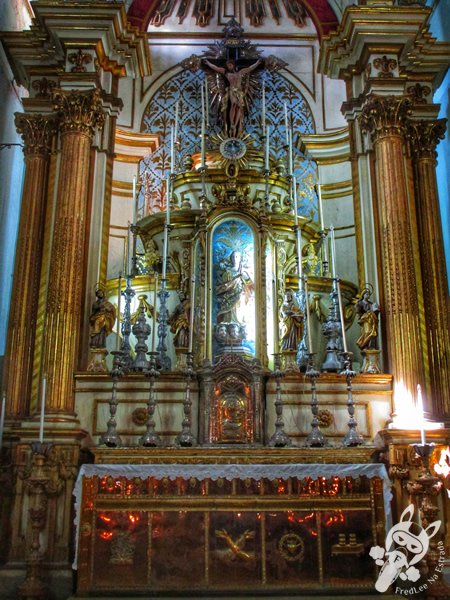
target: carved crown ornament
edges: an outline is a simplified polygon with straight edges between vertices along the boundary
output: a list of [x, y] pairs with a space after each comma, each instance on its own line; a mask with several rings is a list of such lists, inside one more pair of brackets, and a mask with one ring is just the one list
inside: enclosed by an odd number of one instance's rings
[[24, 151], [25, 155], [41, 155], [49, 153], [51, 148], [51, 139], [57, 129], [57, 118], [53, 115], [48, 115], [17, 113], [15, 115], [15, 123], [18, 133], [21, 135], [24, 142]]
[[100, 91], [96, 89], [88, 92], [65, 92], [61, 90], [57, 90], [53, 92], [53, 104], [59, 115], [62, 133], [71, 132], [79, 132], [91, 137], [94, 133], [96, 129], [101, 129], [105, 120], [105, 115], [102, 104]]

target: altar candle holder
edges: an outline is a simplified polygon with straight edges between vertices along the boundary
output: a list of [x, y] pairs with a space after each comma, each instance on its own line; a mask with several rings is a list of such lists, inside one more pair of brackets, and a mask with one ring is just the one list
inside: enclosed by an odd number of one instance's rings
[[183, 447], [191, 447], [197, 444], [191, 429], [191, 413], [192, 403], [190, 394], [191, 392], [191, 382], [194, 377], [194, 370], [193, 365], [194, 355], [192, 351], [188, 351], [186, 354], [186, 370], [185, 368], [186, 384], [185, 395], [183, 405], [184, 418], [182, 422], [182, 430], [175, 440], [175, 443]]
[[140, 230], [140, 228], [135, 224], [131, 224], [130, 228], [132, 235], [132, 247], [131, 270], [131, 277], [135, 277], [138, 275], [137, 256], [137, 236]]
[[138, 341], [135, 346], [135, 358], [133, 362], [133, 371], [142, 372], [148, 369], [149, 363], [146, 357], [148, 350], [146, 342], [150, 334], [151, 330], [150, 325], [146, 322], [145, 307], [145, 301], [147, 296], [143, 295], [138, 297], [139, 301], [138, 316], [136, 321], [132, 328], [132, 332]]
[[275, 431], [269, 441], [269, 447], [283, 447], [290, 446], [292, 442], [284, 430], [283, 411], [283, 403], [281, 397], [281, 379], [285, 373], [281, 369], [281, 354], [277, 352], [274, 356], [274, 370], [273, 374], [276, 380], [276, 391], [275, 410], [276, 414]]
[[326, 243], [327, 245], [327, 237], [328, 233], [326, 229], [322, 229], [319, 233], [321, 240], [322, 267], [322, 277], [329, 277], [329, 265], [327, 248]]
[[308, 363], [305, 375], [311, 380], [311, 410], [312, 416], [311, 427], [311, 431], [308, 435], [305, 442], [305, 447], [322, 447], [326, 445], [326, 441], [324, 436], [319, 427], [318, 410], [318, 404], [316, 390], [316, 379], [320, 376], [320, 372], [316, 369], [314, 363], [314, 353], [310, 352], [308, 355]]
[[135, 292], [132, 287], [132, 278], [130, 274], [126, 277], [126, 287], [122, 294], [125, 298], [123, 317], [121, 325], [122, 337], [122, 341], [120, 346], [121, 358], [121, 367], [125, 373], [132, 367], [133, 360], [131, 356], [131, 347], [129, 338], [131, 333], [131, 303], [132, 299], [135, 295]]
[[156, 361], [159, 354], [158, 352], [149, 352], [149, 368], [146, 374], [149, 378], [150, 383], [148, 400], [147, 405], [147, 414], [146, 431], [139, 440], [139, 445], [146, 447], [158, 447], [162, 445], [161, 438], [155, 430], [155, 425], [154, 414], [156, 407], [156, 401], [155, 382], [159, 374]]
[[113, 368], [111, 372], [113, 383], [111, 397], [109, 401], [109, 408], [110, 416], [107, 425], [107, 431], [100, 436], [100, 442], [111, 448], [120, 447], [122, 444], [121, 438], [117, 432], [117, 423], [115, 418], [118, 404], [117, 395], [117, 388], [119, 379], [124, 375], [123, 361], [124, 355], [122, 351], [112, 351], [113, 358]]
[[352, 360], [353, 356], [351, 352], [343, 352], [344, 364], [344, 370], [340, 373], [346, 377], [347, 389], [347, 407], [349, 416], [348, 427], [348, 431], [343, 440], [343, 446], [348, 447], [360, 446], [364, 444], [363, 436], [357, 431], [357, 423], [354, 417], [355, 411], [352, 389], [352, 380], [356, 373], [352, 369]]
[[158, 366], [163, 371], [171, 371], [171, 360], [167, 353], [167, 347], [166, 342], [169, 317], [169, 312], [167, 306], [167, 300], [169, 296], [169, 293], [166, 288], [166, 280], [164, 277], [161, 281], [161, 287], [158, 293], [159, 303], [159, 313], [157, 318], [158, 326], [158, 345], [156, 349], [158, 354]]

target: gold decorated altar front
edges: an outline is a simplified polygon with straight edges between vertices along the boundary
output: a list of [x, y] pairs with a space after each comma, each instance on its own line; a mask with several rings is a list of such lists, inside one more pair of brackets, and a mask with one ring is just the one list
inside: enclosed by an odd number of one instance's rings
[[136, 464], [97, 464], [82, 466], [75, 488], [76, 499], [78, 594], [82, 596], [112, 593], [126, 595], [172, 592], [200, 593], [268, 593], [306, 591], [321, 593], [337, 589], [363, 593], [373, 589], [376, 573], [368, 551], [384, 539], [386, 523], [390, 521], [390, 483], [384, 465], [367, 463], [370, 449], [331, 449], [305, 452], [300, 449], [228, 449], [171, 449], [177, 456], [161, 450], [122, 449], [118, 451], [103, 449], [96, 456], [98, 462], [123, 458], [128, 450]]

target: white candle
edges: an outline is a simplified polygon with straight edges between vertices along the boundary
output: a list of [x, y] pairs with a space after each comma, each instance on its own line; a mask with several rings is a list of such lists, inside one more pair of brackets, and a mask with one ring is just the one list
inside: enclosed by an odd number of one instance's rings
[[170, 210], [171, 192], [172, 194], [171, 185], [171, 179], [169, 175], [166, 180], [166, 223], [170, 225]]
[[175, 145], [177, 143], [178, 135], [179, 115], [179, 101], [177, 101], [176, 106], [175, 116], [174, 133], [174, 141]]
[[189, 352], [192, 352], [193, 348], [193, 342], [194, 322], [194, 318], [195, 286], [195, 276], [192, 276], [190, 304], [190, 315], [189, 338]]
[[266, 132], [265, 159], [265, 170], [267, 173], [270, 169], [269, 165], [270, 149], [270, 128], [269, 124], [266, 128]]
[[42, 379], [41, 403], [40, 423], [39, 438], [39, 442], [43, 444], [44, 436], [44, 425], [45, 411], [46, 389], [46, 376], [44, 375]]
[[297, 184], [295, 175], [292, 179], [293, 192], [294, 206], [294, 219], [296, 230], [296, 242], [298, 262], [298, 268], [299, 290], [302, 291], [303, 289], [303, 279], [302, 266], [301, 243], [301, 233], [300, 229], [298, 225], [298, 212], [297, 189]]
[[264, 132], [266, 125], [266, 109], [265, 88], [265, 80], [263, 80], [262, 85], [262, 106], [261, 123], [262, 131]]
[[420, 422], [421, 445], [425, 445], [426, 443], [425, 431], [424, 426], [424, 415], [422, 395], [420, 383], [417, 386], [417, 403]]
[[337, 278], [336, 259], [336, 249], [335, 242], [334, 227], [330, 226], [331, 248], [332, 269], [332, 273], [334, 278]]
[[172, 125], [171, 130], [171, 136], [170, 147], [171, 159], [170, 172], [173, 173], [175, 172], [175, 143], [174, 132], [174, 128]]
[[121, 298], [122, 276], [122, 272], [119, 272], [118, 291], [118, 306], [117, 325], [117, 329], [116, 348], [117, 352], [120, 348], [120, 334], [121, 312]]
[[209, 126], [209, 99], [208, 80], [206, 76], [205, 81], [205, 94], [204, 98], [205, 106], [205, 123], [207, 129]]
[[288, 158], [289, 162], [289, 173], [288, 173], [291, 177], [293, 174], [293, 147], [292, 132], [290, 129], [289, 134], [289, 146], [288, 150], [289, 154]]
[[155, 340], [157, 324], [157, 297], [158, 277], [158, 273], [154, 272], [154, 283], [153, 306], [153, 323], [152, 340], [151, 351], [154, 352], [155, 350]]
[[337, 282], [337, 288], [338, 294], [339, 308], [340, 318], [342, 333], [343, 346], [344, 352], [348, 352], [346, 336], [345, 327], [343, 308], [341, 292], [340, 283], [338, 279]]
[[128, 222], [127, 239], [127, 256], [126, 265], [127, 275], [131, 274], [132, 270], [132, 256], [131, 241], [131, 237], [130, 222]]
[[288, 113], [287, 104], [285, 101], [284, 106], [284, 111], [285, 125], [286, 145], [287, 146], [289, 146], [289, 126]]
[[311, 355], [313, 353], [312, 340], [311, 329], [310, 308], [309, 308], [308, 285], [307, 280], [305, 283], [305, 302], [306, 306], [307, 324], [308, 346], [308, 351]]
[[5, 420], [6, 404], [6, 393], [4, 392], [3, 394], [1, 411], [0, 420], [0, 451], [1, 451], [3, 440], [4, 424]]
[[133, 221], [133, 225], [136, 225], [137, 217], [137, 204], [136, 185], [136, 177], [137, 176], [133, 175]]
[[319, 215], [320, 221], [321, 231], [324, 231], [324, 224], [323, 209], [321, 191], [321, 186], [319, 182], [317, 186], [318, 188], [318, 193], [319, 211]]

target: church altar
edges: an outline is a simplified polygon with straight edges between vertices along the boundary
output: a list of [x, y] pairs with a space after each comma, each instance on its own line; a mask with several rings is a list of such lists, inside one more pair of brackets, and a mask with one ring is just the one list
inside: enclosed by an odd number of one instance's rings
[[[100, 464], [110, 456], [114, 459], [115, 450], [100, 449], [95, 453], [98, 464], [82, 466], [74, 490], [76, 511], [78, 594], [85, 595], [113, 592], [123, 594], [192, 591], [252, 592], [256, 593], [303, 590], [320, 591], [351, 588], [353, 592], [372, 589], [376, 574], [368, 550], [382, 540], [391, 521], [390, 504], [390, 482], [384, 465], [352, 462], [369, 458], [369, 449], [315, 449], [306, 453], [301, 449], [241, 449], [215, 448], [211, 454], [222, 455], [220, 460], [201, 449], [158, 449], [154, 459], [160, 464], [150, 464], [156, 451], [122, 447], [117, 453], [141, 464]], [[209, 456], [201, 463], [201, 454]]]

